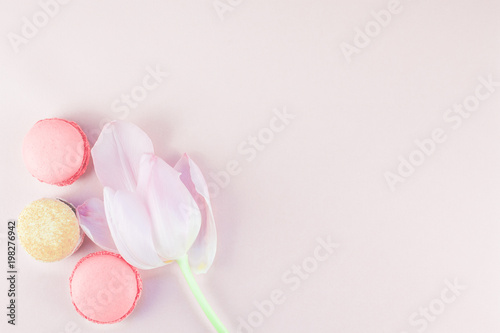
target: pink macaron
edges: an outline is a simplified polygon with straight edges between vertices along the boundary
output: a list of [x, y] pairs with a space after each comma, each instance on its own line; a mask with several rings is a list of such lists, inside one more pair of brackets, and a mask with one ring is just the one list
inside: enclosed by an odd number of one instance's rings
[[89, 162], [90, 148], [86, 135], [76, 123], [62, 119], [56, 118], [39, 120], [30, 130], [25, 137], [23, 144], [23, 159], [28, 170], [34, 177], [43, 182], [54, 185], [63, 186], [71, 184], [77, 180], [85, 171]]
[[127, 263], [120, 255], [110, 252], [102, 251], [90, 254], [80, 260], [75, 267], [70, 278], [70, 291], [73, 304], [79, 314], [89, 321], [101, 324], [107, 324], [119, 322], [129, 316], [135, 307], [142, 291], [142, 281], [136, 268]]

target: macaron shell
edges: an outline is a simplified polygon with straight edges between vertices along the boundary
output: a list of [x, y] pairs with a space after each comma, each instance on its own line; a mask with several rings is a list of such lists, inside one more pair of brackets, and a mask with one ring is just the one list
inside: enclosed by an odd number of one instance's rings
[[31, 129], [26, 136], [23, 143], [23, 158], [28, 171], [39, 180], [46, 183], [62, 186], [71, 184], [85, 172], [89, 161], [90, 151], [90, 147], [85, 134], [76, 123], [62, 119], [55, 118], [39, 120]]
[[119, 322], [129, 316], [135, 307], [138, 300], [142, 292], [142, 282], [138, 270], [127, 263], [120, 255], [105, 251], [90, 254], [79, 261], [75, 267], [70, 278], [70, 291], [73, 305], [79, 314], [89, 321], [101, 324], [107, 324]]
[[72, 208], [67, 204], [59, 200], [44, 198], [33, 202], [27, 205], [19, 215], [17, 228], [20, 242], [23, 248], [34, 258], [45, 262], [52, 262], [60, 260], [72, 254], [81, 245], [83, 238], [82, 230], [80, 229], [78, 220]]

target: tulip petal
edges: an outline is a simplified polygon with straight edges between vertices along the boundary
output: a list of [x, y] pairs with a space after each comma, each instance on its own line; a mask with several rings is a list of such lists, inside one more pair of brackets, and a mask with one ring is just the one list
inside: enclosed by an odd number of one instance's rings
[[152, 238], [152, 232], [150, 218], [148, 211], [142, 201], [135, 192], [123, 191], [115, 191], [107, 186], [104, 190], [104, 199], [105, 209], [109, 227], [118, 251], [129, 264], [141, 269], [151, 269], [166, 265], [155, 250]]
[[95, 171], [101, 183], [105, 187], [110, 187], [116, 190], [123, 190], [134, 191], [136, 188], [138, 171], [141, 157], [144, 153], [154, 153], [153, 145], [147, 134], [134, 124], [123, 121], [112, 121], [104, 126], [100, 135], [92, 150], [92, 154]]
[[163, 260], [176, 260], [185, 255], [195, 240], [199, 232], [201, 223], [201, 215], [198, 207], [190, 193], [180, 179], [180, 174], [160, 158], [152, 154], [146, 154], [142, 157], [138, 180], [137, 192], [147, 203], [151, 217], [153, 229], [153, 238], [156, 250]]
[[76, 208], [80, 226], [87, 236], [97, 245], [105, 250], [113, 252], [118, 252], [110, 232], [107, 222], [103, 201], [97, 198], [91, 198]]
[[197, 203], [200, 210], [202, 219], [200, 231], [193, 245], [188, 253], [190, 266], [194, 272], [198, 274], [202, 273], [206, 273], [211, 266], [215, 257], [217, 245], [217, 233], [207, 184], [199, 167], [191, 160], [187, 154], [184, 154], [174, 167], [177, 171], [181, 172], [180, 178]]

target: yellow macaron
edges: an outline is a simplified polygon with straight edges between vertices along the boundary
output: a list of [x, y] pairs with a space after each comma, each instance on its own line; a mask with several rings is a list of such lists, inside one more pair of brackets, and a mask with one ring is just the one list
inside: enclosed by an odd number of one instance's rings
[[78, 220], [74, 209], [70, 204], [58, 199], [43, 198], [30, 203], [23, 210], [19, 215], [17, 228], [20, 242], [26, 252], [36, 259], [45, 262], [54, 262], [66, 258], [75, 252], [79, 247], [83, 240], [84, 234], [80, 228]]

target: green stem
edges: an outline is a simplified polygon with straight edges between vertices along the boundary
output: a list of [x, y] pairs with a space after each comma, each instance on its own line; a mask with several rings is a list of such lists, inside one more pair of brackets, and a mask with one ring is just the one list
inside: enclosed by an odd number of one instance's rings
[[181, 258], [177, 260], [183, 274], [192, 292], [205, 314], [212, 324], [218, 333], [228, 333], [228, 331], [221, 322], [218, 318], [215, 313], [210, 306], [202, 293], [192, 274], [188, 260], [188, 256], [186, 255]]

